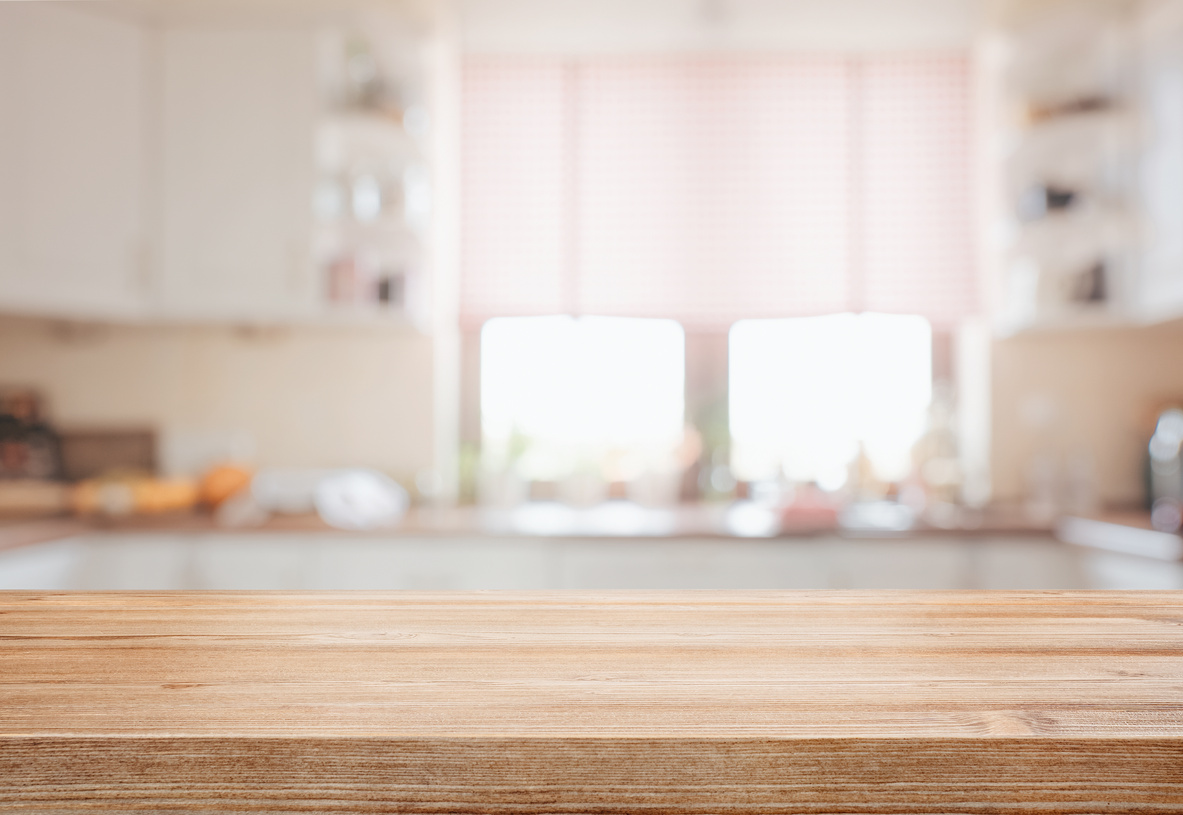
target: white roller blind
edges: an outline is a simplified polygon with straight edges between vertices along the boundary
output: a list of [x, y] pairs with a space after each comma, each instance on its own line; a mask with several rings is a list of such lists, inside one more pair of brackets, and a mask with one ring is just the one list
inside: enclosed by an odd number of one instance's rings
[[589, 312], [674, 317], [689, 325], [729, 324], [738, 315], [804, 314], [840, 310], [845, 304], [848, 194], [847, 175], [848, 125], [845, 65], [839, 59], [787, 61], [721, 60], [629, 62], [587, 65], [580, 73], [577, 280], [580, 306]]
[[947, 324], [976, 310], [971, 214], [970, 70], [966, 58], [948, 56], [866, 60], [862, 65], [862, 170], [865, 183], [862, 192], [865, 277], [859, 310], [922, 314], [937, 324]]
[[567, 148], [563, 114], [568, 98], [562, 65], [554, 62], [497, 60], [467, 63], [463, 76], [462, 209], [462, 265], [461, 314], [468, 316], [538, 315], [566, 311], [562, 296], [564, 259], [568, 238], [565, 231], [566, 187], [564, 169]]
[[721, 329], [742, 318], [801, 316], [864, 310], [922, 314], [937, 324], [949, 324], [975, 309], [970, 220], [969, 71], [965, 55], [878, 58], [829, 56], [765, 58], [597, 58], [578, 61], [478, 59], [465, 65], [464, 142], [463, 318], [472, 325], [494, 316], [565, 313], [674, 318], [690, 328]]

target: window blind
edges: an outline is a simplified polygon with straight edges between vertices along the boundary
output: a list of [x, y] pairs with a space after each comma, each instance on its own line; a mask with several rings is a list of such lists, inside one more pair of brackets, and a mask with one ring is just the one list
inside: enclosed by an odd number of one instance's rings
[[976, 310], [972, 223], [970, 66], [967, 59], [954, 57], [874, 58], [861, 62], [861, 170], [864, 183], [859, 195], [863, 218], [861, 237], [863, 256], [861, 291], [854, 291], [862, 310], [924, 315], [937, 325], [948, 325]]
[[871, 310], [921, 314], [941, 325], [975, 310], [970, 218], [969, 67], [964, 55], [878, 58], [829, 56], [781, 58], [599, 58], [568, 62], [545, 59], [470, 58], [464, 68], [463, 137], [462, 319], [471, 326], [494, 316], [563, 313], [674, 318], [690, 329], [721, 330], [739, 319]]
[[499, 61], [467, 65], [463, 75], [462, 192], [462, 280], [460, 310], [463, 316], [480, 321], [489, 317], [551, 314], [570, 310], [562, 295], [567, 243], [565, 211], [567, 144], [562, 113], [570, 95], [564, 81], [565, 71], [561, 63]]

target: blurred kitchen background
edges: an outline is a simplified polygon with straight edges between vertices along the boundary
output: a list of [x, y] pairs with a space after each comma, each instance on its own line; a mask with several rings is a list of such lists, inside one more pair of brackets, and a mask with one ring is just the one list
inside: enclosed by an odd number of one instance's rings
[[1183, 588], [1183, 0], [33, 0], [0, 3], [0, 588]]

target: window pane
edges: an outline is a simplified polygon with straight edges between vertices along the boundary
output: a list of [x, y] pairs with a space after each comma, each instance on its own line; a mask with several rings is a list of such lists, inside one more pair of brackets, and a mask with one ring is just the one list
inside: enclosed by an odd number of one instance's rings
[[633, 469], [645, 470], [661, 465], [682, 439], [684, 415], [684, 334], [675, 321], [596, 317], [550, 316], [490, 319], [481, 332], [481, 402], [483, 442], [487, 464], [495, 468], [514, 467], [522, 477], [535, 480], [552, 480], [564, 477], [580, 466], [591, 465], [601, 473], [614, 455], [630, 457]]
[[785, 476], [794, 481], [815, 481], [829, 489], [844, 484], [848, 467], [862, 446], [881, 478], [894, 481], [909, 471], [911, 448], [924, 429], [931, 392], [931, 328], [924, 318], [908, 315], [840, 314], [813, 318], [740, 321], [733, 326], [729, 336], [730, 426], [733, 443], [733, 468], [738, 478], [755, 481]]

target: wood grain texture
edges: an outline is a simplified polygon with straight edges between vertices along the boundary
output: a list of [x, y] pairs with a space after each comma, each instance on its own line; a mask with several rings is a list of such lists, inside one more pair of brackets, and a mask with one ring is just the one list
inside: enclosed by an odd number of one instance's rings
[[716, 813], [1183, 812], [1183, 593], [831, 593], [488, 593], [116, 593], [78, 594], [0, 593], [0, 812], [89, 812]]

